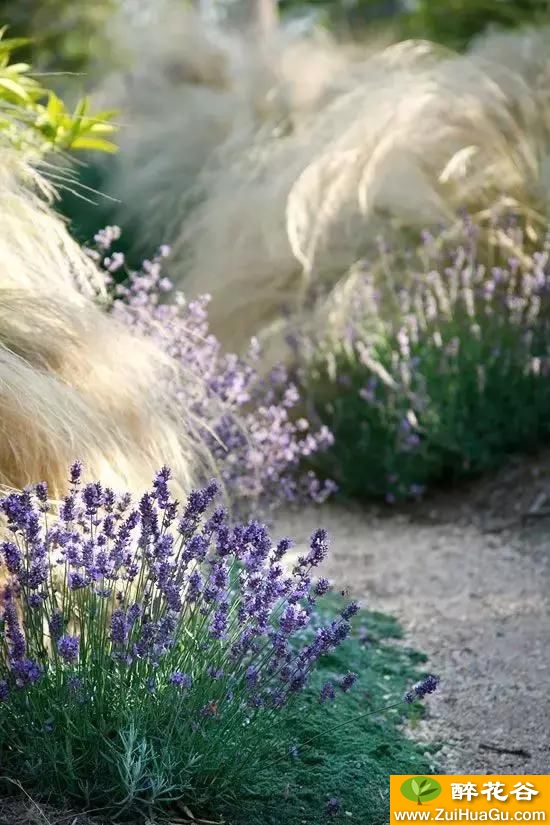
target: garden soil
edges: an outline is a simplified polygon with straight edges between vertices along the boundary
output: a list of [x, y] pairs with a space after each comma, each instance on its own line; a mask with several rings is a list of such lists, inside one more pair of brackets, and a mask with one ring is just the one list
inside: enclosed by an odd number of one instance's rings
[[427, 700], [429, 713], [410, 735], [428, 742], [439, 742], [438, 769], [445, 773], [485, 773], [550, 774], [550, 481], [550, 461], [547, 454], [535, 462], [518, 462], [496, 477], [466, 490], [449, 492], [400, 511], [384, 508], [327, 505], [278, 517], [275, 532], [304, 540], [319, 525], [327, 528], [331, 537], [331, 553], [323, 571], [340, 588], [348, 588], [366, 608], [394, 614], [406, 630], [406, 643], [429, 654], [429, 670], [442, 676], [440, 692]]

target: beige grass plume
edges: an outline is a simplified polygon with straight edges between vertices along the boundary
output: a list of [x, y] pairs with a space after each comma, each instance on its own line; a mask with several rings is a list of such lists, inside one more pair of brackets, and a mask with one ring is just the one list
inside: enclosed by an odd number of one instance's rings
[[[505, 198], [522, 208], [545, 212], [548, 206], [549, 108], [544, 80], [550, 61], [548, 39], [537, 34], [521, 34], [523, 48], [515, 41], [518, 57], [507, 67], [507, 41], [479, 43], [469, 55], [459, 56], [428, 43], [400, 43], [366, 59], [361, 71], [355, 65], [353, 86], [322, 107], [301, 130], [276, 140], [258, 138], [229, 163], [222, 151], [218, 165], [205, 171], [200, 178], [205, 195], [175, 245], [173, 266], [189, 292], [206, 291], [212, 293], [211, 317], [214, 330], [233, 346], [241, 345], [262, 326], [281, 317], [281, 305], [286, 303], [290, 312], [303, 311], [308, 292], [328, 292], [357, 258], [376, 254], [380, 234], [399, 246], [424, 227], [453, 220], [458, 209], [483, 210]], [[537, 49], [530, 51], [525, 45], [536, 41]]]
[[101, 280], [90, 261], [71, 239], [61, 219], [52, 212], [49, 201], [53, 193], [42, 177], [9, 151], [0, 151], [0, 258], [2, 262], [0, 276], [0, 484], [18, 488], [38, 480], [46, 480], [54, 497], [64, 492], [68, 465], [76, 458], [82, 459], [89, 475], [117, 487], [140, 491], [162, 463], [170, 464], [181, 487], [189, 486], [199, 449], [191, 446], [193, 420], [183, 408], [173, 409], [163, 395], [163, 382], [174, 366], [150, 344], [134, 338], [98, 308], [85, 292], [94, 293]]
[[[262, 36], [248, 29], [218, 28], [202, 20], [196, 12], [183, 10], [180, 3], [164, 2], [154, 25], [150, 20], [145, 28], [123, 18], [116, 35], [127, 55], [128, 68], [109, 78], [95, 94], [96, 106], [120, 109], [119, 153], [107, 161], [104, 191], [120, 203], [118, 223], [132, 226], [139, 254], [148, 254], [162, 242], [171, 243], [181, 235], [188, 216], [206, 195], [200, 173], [212, 169], [223, 175], [220, 163], [230, 163], [249, 148], [259, 130], [268, 136], [299, 128], [313, 117], [323, 103], [350, 86], [349, 66], [357, 60], [357, 49], [337, 46], [328, 36], [302, 37], [278, 30]], [[221, 146], [224, 150], [216, 163], [216, 154]]]
[[327, 294], [359, 257], [376, 257], [380, 235], [401, 247], [425, 227], [454, 220], [457, 209], [486, 210], [504, 199], [524, 210], [542, 213], [547, 209], [550, 110], [547, 81], [550, 70], [550, 36], [544, 31], [515, 32], [483, 37], [463, 56], [432, 43], [412, 41], [381, 48], [378, 43], [352, 48], [321, 39], [291, 36], [282, 29], [253, 40], [238, 30], [217, 30], [192, 15], [175, 12], [155, 30], [149, 28], [134, 68], [119, 81], [125, 93], [110, 92], [109, 104], [121, 103], [125, 131], [108, 193], [121, 200], [121, 216], [131, 219], [148, 252], [162, 241], [173, 243], [171, 274], [189, 295], [210, 292], [212, 329], [228, 347], [244, 348], [250, 336], [273, 326], [283, 328], [285, 314], [306, 313], [312, 295]]

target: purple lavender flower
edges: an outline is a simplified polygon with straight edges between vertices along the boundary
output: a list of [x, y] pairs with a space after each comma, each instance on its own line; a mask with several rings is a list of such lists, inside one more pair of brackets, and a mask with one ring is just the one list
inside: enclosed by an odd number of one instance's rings
[[333, 701], [336, 695], [333, 683], [330, 681], [326, 681], [323, 686], [320, 693], [319, 700], [322, 704], [328, 701]]
[[314, 592], [316, 596], [320, 597], [326, 594], [331, 588], [330, 582], [327, 578], [321, 577], [317, 582], [314, 588]]
[[76, 486], [80, 484], [82, 475], [82, 462], [78, 460], [71, 465], [70, 469], [69, 478], [70, 484]]
[[52, 613], [49, 619], [49, 628], [52, 639], [59, 639], [62, 635], [65, 623], [63, 615], [61, 611], [57, 610]]
[[441, 680], [437, 675], [430, 674], [412, 687], [409, 691], [407, 691], [404, 697], [404, 701], [409, 704], [413, 703], [416, 699], [422, 699], [427, 695], [435, 692], [439, 685]]
[[289, 538], [282, 538], [278, 543], [274, 552], [274, 559], [279, 562], [287, 553], [292, 547], [294, 542]]
[[36, 683], [42, 677], [42, 669], [36, 661], [27, 658], [23, 658], [12, 661], [11, 665], [11, 669], [14, 676], [16, 687], [23, 688]]
[[38, 499], [42, 504], [46, 504], [48, 501], [48, 487], [46, 482], [38, 482], [35, 486], [35, 493]]
[[358, 612], [360, 608], [358, 603], [353, 602], [348, 605], [342, 610], [341, 615], [344, 620], [348, 620], [352, 617]]
[[192, 684], [192, 680], [190, 676], [180, 671], [174, 671], [169, 678], [169, 682], [174, 685], [183, 689], [187, 689], [191, 688]]
[[135, 623], [139, 618], [141, 616], [142, 610], [141, 606], [137, 603], [133, 603], [128, 610], [127, 615], [127, 619], [128, 629], [132, 628]]
[[210, 634], [214, 639], [221, 640], [224, 638], [227, 631], [228, 625], [227, 608], [225, 605], [221, 605], [215, 613], [212, 621], [210, 625]]
[[69, 523], [75, 519], [76, 515], [76, 500], [74, 494], [68, 494], [63, 500], [62, 504], [60, 508], [60, 517], [64, 522]]
[[341, 680], [339, 684], [340, 689], [344, 692], [348, 692], [353, 686], [357, 680], [357, 674], [352, 672], [348, 672]]
[[228, 576], [228, 571], [226, 565], [220, 563], [213, 565], [210, 577], [210, 581], [217, 591], [222, 591], [226, 589], [229, 581]]
[[197, 601], [202, 591], [203, 583], [202, 577], [199, 571], [195, 570], [189, 575], [188, 579], [187, 598], [189, 602], [193, 602]]
[[10, 591], [5, 594], [4, 620], [6, 625], [6, 634], [9, 642], [10, 650], [10, 658], [14, 660], [20, 659], [25, 656], [26, 648], [26, 644], [24, 635], [21, 628], [16, 606], [12, 599]]
[[113, 611], [111, 618], [111, 640], [116, 644], [126, 644], [128, 633], [128, 624], [125, 612], [121, 609], [117, 609]]
[[350, 624], [346, 621], [335, 621], [331, 623], [332, 639], [332, 643], [336, 645], [343, 641], [348, 637], [351, 630]]
[[310, 544], [310, 551], [306, 559], [308, 564], [312, 566], [317, 566], [326, 558], [328, 551], [328, 536], [327, 531], [323, 529], [318, 529], [312, 536]]
[[82, 690], [83, 684], [82, 678], [76, 675], [72, 674], [67, 681], [69, 688], [74, 694], [78, 693]]
[[156, 499], [161, 509], [165, 510], [170, 502], [170, 496], [168, 487], [168, 483], [171, 476], [171, 472], [169, 468], [165, 466], [156, 474], [153, 484]]
[[79, 652], [80, 640], [78, 636], [65, 635], [60, 638], [57, 643], [57, 649], [61, 658], [68, 663], [74, 663], [78, 658]]
[[22, 557], [20, 550], [14, 542], [6, 541], [1, 544], [0, 548], [3, 554], [7, 568], [10, 573], [15, 575], [19, 572], [21, 567]]
[[4, 702], [8, 699], [9, 695], [9, 686], [6, 680], [2, 679], [0, 682], [0, 702]]
[[309, 619], [308, 615], [304, 609], [296, 605], [289, 604], [285, 609], [280, 620], [280, 627], [283, 634], [289, 636], [299, 629], [305, 627]]
[[47, 562], [41, 559], [40, 560], [32, 562], [29, 570], [20, 572], [19, 577], [20, 583], [24, 586], [30, 589], [37, 589], [46, 582], [48, 573]]
[[72, 590], [78, 590], [87, 587], [89, 584], [89, 579], [78, 571], [70, 571], [68, 578], [69, 588]]
[[250, 665], [246, 671], [245, 678], [246, 684], [249, 689], [253, 688], [258, 682], [259, 674], [258, 668], [254, 665]]

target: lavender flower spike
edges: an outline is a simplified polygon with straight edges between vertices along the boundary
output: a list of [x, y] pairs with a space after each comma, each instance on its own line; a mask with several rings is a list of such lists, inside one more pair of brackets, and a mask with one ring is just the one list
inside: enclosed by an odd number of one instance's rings
[[409, 704], [413, 703], [416, 699], [422, 699], [427, 695], [436, 691], [441, 681], [439, 676], [431, 674], [416, 684], [404, 695], [404, 701]]
[[78, 659], [80, 640], [78, 636], [65, 635], [60, 638], [57, 644], [57, 647], [60, 657], [68, 663], [74, 663]]

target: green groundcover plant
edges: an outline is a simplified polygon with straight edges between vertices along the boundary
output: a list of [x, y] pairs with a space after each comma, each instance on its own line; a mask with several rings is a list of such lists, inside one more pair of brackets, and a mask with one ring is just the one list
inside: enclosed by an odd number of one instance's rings
[[502, 244], [489, 248], [479, 236], [481, 230], [465, 220], [462, 243], [442, 241], [428, 234], [418, 256], [399, 257], [394, 267], [389, 256], [382, 276], [367, 265], [357, 272], [348, 302], [345, 334], [327, 336], [311, 344], [303, 379], [319, 418], [330, 427], [336, 441], [332, 449], [318, 459], [346, 494], [365, 496], [384, 496], [389, 500], [418, 497], [428, 485], [474, 476], [503, 464], [509, 452], [530, 450], [550, 437], [549, 243], [543, 241], [534, 253], [525, 247], [521, 230], [512, 220], [500, 233]]
[[[424, 708], [418, 703], [410, 704], [399, 701], [407, 684], [419, 679], [426, 656], [395, 642], [402, 637], [401, 628], [395, 620], [385, 615], [361, 610], [345, 643], [319, 662], [308, 688], [301, 696], [297, 713], [285, 721], [288, 756], [261, 773], [237, 805], [224, 810], [227, 820], [234, 825], [322, 825], [332, 822], [346, 821], [383, 825], [389, 821], [389, 775], [397, 773], [433, 773], [435, 757], [402, 730], [405, 722], [414, 727]], [[358, 678], [353, 690], [345, 696], [336, 687], [336, 698], [320, 703], [319, 695], [326, 682], [338, 683], [338, 674], [347, 670], [358, 673]], [[325, 621], [341, 612], [343, 600], [341, 594], [331, 594], [319, 608], [320, 616]], [[395, 705], [381, 714], [375, 711], [382, 705]]]
[[[251, 782], [289, 757], [289, 721], [300, 717], [300, 699], [311, 683], [318, 662], [338, 649], [351, 633], [350, 619], [359, 612], [357, 603], [345, 603], [334, 617], [319, 612], [317, 604], [331, 589], [327, 579], [312, 577], [329, 550], [325, 530], [314, 532], [308, 551], [289, 568], [284, 563], [292, 543], [287, 538], [273, 544], [266, 527], [257, 521], [231, 526], [223, 509], [214, 505], [219, 486], [214, 482], [190, 494], [182, 507], [170, 496], [168, 468], [161, 469], [135, 508], [128, 495], [118, 495], [97, 483], [82, 484], [79, 462], [70, 469], [70, 491], [53, 512], [45, 483], [3, 496], [0, 505], [10, 536], [0, 546], [7, 583], [2, 591], [0, 687], [0, 761], [3, 776], [16, 777], [30, 791], [134, 822], [180, 801], [199, 811], [216, 811], [245, 797]], [[338, 669], [316, 689], [318, 703], [331, 705], [337, 693], [346, 694], [357, 682], [357, 673]], [[439, 679], [429, 674], [396, 703], [411, 705], [436, 689]], [[312, 746], [315, 734], [301, 746]]]

